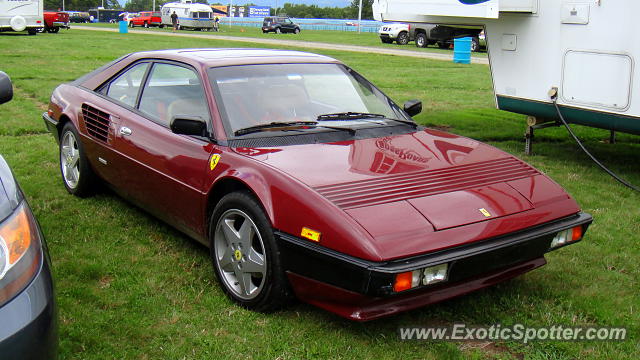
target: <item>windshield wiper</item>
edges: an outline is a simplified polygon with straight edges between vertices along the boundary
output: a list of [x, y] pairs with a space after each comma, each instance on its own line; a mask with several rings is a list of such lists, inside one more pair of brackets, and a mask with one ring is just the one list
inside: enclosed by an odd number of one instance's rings
[[281, 128], [285, 128], [299, 126], [312, 126], [315, 128], [319, 127], [336, 130], [345, 131], [349, 132], [353, 136], [356, 132], [356, 130], [351, 128], [327, 126], [318, 124], [318, 122], [314, 121], [296, 121], [294, 122], [273, 122], [266, 124], [262, 124], [240, 129], [234, 132], [234, 136], [239, 136], [262, 131], [272, 129]]
[[235, 131], [234, 134], [235, 136], [239, 136], [270, 129], [278, 128], [282, 128], [296, 126], [314, 125], [318, 123], [314, 121], [297, 121], [293, 122], [273, 122], [265, 124], [261, 124], [240, 129]]
[[392, 118], [388, 118], [384, 115], [380, 114], [367, 113], [353, 112], [344, 112], [342, 113], [336, 113], [319, 115], [317, 118], [318, 121], [345, 121], [361, 119], [382, 119], [394, 121], [406, 124], [416, 128], [418, 127], [417, 123], [408, 120], [404, 120]]
[[340, 112], [342, 113], [337, 113], [323, 114], [318, 116], [317, 119], [318, 121], [345, 120], [364, 119], [377, 118], [386, 118], [386, 116], [381, 114], [366, 113], [356, 112]]

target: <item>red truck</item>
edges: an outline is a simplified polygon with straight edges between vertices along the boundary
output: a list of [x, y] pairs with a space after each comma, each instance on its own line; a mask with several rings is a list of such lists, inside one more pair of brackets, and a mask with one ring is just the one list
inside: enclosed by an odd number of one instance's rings
[[57, 33], [60, 28], [70, 29], [69, 22], [69, 14], [65, 12], [46, 11], [43, 13], [44, 21], [44, 27], [43, 31], [51, 33]]
[[130, 27], [143, 26], [147, 28], [151, 26], [157, 26], [161, 28], [163, 27], [161, 19], [161, 13], [156, 11], [157, 12], [148, 11], [144, 11], [139, 13], [139, 15], [134, 17], [130, 19], [129, 24]]

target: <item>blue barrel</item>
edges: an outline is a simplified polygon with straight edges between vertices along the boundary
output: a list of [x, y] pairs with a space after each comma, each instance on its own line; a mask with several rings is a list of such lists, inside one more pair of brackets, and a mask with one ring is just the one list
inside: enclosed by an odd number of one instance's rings
[[457, 63], [470, 64], [471, 60], [471, 49], [472, 37], [465, 37], [461, 38], [454, 39], [454, 53], [453, 62]]
[[119, 21], [119, 32], [122, 33], [128, 33], [128, 25], [127, 21]]

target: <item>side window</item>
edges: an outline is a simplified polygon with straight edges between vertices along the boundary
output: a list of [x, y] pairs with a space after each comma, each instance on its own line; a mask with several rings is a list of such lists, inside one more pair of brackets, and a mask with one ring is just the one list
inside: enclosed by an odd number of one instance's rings
[[161, 63], [154, 64], [140, 100], [139, 110], [148, 115], [161, 124], [168, 127], [172, 118], [180, 115], [192, 117], [198, 117], [209, 122], [209, 112], [201, 82], [195, 72], [191, 69], [171, 64]]
[[106, 94], [107, 96], [130, 106], [134, 107], [141, 84], [149, 63], [140, 63], [129, 69], [110, 82], [106, 90]]

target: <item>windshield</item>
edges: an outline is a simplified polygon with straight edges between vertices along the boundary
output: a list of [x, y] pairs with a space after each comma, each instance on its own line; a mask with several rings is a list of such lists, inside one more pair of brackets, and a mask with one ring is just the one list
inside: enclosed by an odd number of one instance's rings
[[366, 116], [340, 119], [334, 122], [341, 126], [370, 126], [375, 121], [376, 126], [386, 125], [386, 119], [409, 120], [395, 104], [366, 80], [351, 71], [343, 65], [333, 64], [264, 64], [210, 68], [209, 73], [212, 85], [226, 123], [228, 133], [233, 134], [238, 130], [265, 124], [316, 121], [326, 114], [346, 113], [379, 114], [382, 119], [372, 119]]

